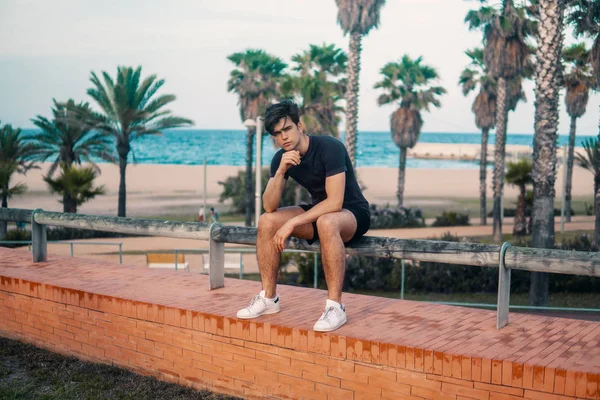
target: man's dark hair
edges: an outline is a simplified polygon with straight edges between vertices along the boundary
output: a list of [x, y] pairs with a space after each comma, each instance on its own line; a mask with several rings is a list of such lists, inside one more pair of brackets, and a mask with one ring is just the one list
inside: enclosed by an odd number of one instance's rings
[[299, 108], [297, 104], [291, 100], [284, 100], [280, 102], [272, 105], [268, 107], [265, 113], [264, 122], [266, 131], [273, 136], [273, 130], [276, 124], [282, 119], [288, 117], [291, 119], [294, 124], [298, 125], [300, 118], [300, 113]]

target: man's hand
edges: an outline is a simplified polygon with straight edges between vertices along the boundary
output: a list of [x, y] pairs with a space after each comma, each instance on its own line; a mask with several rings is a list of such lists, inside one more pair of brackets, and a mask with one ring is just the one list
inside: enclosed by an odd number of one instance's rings
[[299, 165], [301, 161], [299, 151], [293, 150], [292, 151], [284, 152], [281, 159], [279, 169], [278, 167], [279, 172], [285, 174], [286, 171], [293, 166]]
[[295, 227], [294, 223], [289, 220], [278, 230], [274, 236], [273, 241], [275, 247], [278, 252], [282, 252], [285, 248], [285, 242], [292, 233]]

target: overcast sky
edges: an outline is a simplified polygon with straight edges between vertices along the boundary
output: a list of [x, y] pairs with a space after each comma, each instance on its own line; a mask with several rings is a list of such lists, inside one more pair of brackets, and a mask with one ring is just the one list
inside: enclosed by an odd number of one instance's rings
[[[175, 94], [178, 100], [170, 107], [176, 114], [192, 119], [199, 129], [241, 129], [236, 96], [226, 91], [226, 83], [232, 65], [226, 58], [229, 54], [251, 48], [261, 48], [289, 62], [291, 56], [307, 48], [309, 44], [333, 43], [347, 50], [348, 41], [336, 23], [335, 0], [224, 0], [216, 1], [194, 0], [0, 0], [0, 121], [25, 128], [32, 127], [31, 118], [38, 114], [49, 116], [53, 98], [62, 101], [68, 99], [91, 101], [86, 95], [91, 71], [106, 71], [114, 77], [118, 65], [142, 66], [144, 75], [153, 73], [167, 80], [161, 92]], [[465, 99], [457, 84], [459, 74], [468, 62], [464, 50], [481, 44], [481, 32], [469, 32], [463, 21], [467, 11], [480, 5], [477, 1], [457, 0], [388, 0], [382, 10], [380, 27], [363, 39], [362, 70], [360, 75], [359, 130], [389, 131], [389, 118], [394, 106], [377, 107], [376, 100], [378, 93], [372, 86], [379, 80], [379, 70], [386, 62], [398, 60], [405, 52], [412, 57], [423, 56], [426, 63], [436, 68], [441, 76], [440, 83], [449, 92], [442, 97], [442, 108], [423, 115], [425, 132], [477, 132], [470, 109], [475, 93]], [[509, 115], [509, 133], [533, 133], [533, 82], [526, 86], [528, 102]], [[578, 121], [580, 134], [598, 134], [600, 95], [593, 94], [586, 115]], [[568, 133], [569, 122], [561, 98], [560, 134]]]

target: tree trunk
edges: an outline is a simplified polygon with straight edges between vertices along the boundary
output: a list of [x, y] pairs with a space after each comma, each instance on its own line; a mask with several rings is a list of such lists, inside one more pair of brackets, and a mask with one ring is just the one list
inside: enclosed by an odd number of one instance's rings
[[482, 132], [480, 163], [480, 225], [487, 225], [486, 205], [487, 195], [486, 197], [487, 181], [487, 144], [489, 132], [489, 128], [484, 128]]
[[[5, 240], [5, 239], [7, 235], [7, 221], [2, 220], [1, 222], [0, 220], [0, 240]], [[1, 207], [3, 208], [7, 208], [8, 206], [7, 200], [7, 196], [3, 195], [2, 198]]]
[[252, 216], [253, 198], [252, 166], [253, 152], [253, 145], [254, 141], [255, 127], [248, 127], [247, 134], [246, 164], [245, 192], [246, 205], [245, 216], [245, 226], [251, 226], [252, 224], [251, 220]]
[[574, 150], [576, 134], [576, 118], [571, 116], [570, 130], [568, 148], [566, 177], [567, 181], [566, 183], [565, 198], [565, 212], [566, 222], [571, 222], [571, 203], [572, 181], [573, 172], [574, 154]]
[[525, 236], [527, 233], [526, 208], [526, 198], [525, 200], [526, 192], [526, 185], [520, 185], [520, 192], [518, 200], [513, 231], [513, 235], [518, 236]]
[[397, 194], [398, 205], [399, 207], [403, 206], [403, 199], [405, 183], [405, 174], [407, 154], [407, 148], [400, 148], [399, 167]]
[[357, 133], [358, 111], [359, 73], [360, 75], [361, 40], [361, 34], [354, 32], [350, 37], [347, 73], [346, 106], [346, 125], [345, 142], [348, 153], [353, 166], [356, 167], [356, 153]]
[[507, 80], [503, 78], [498, 78], [497, 95], [497, 113], [496, 136], [496, 142], [494, 152], [494, 162], [493, 185], [494, 192], [493, 215], [493, 236], [495, 241], [499, 243], [502, 239], [502, 223], [501, 216], [502, 198], [505, 174], [505, 154], [507, 127], [508, 112], [507, 103]]
[[[595, 196], [594, 203], [595, 224], [594, 235], [594, 244], [599, 247], [600, 243], [600, 165], [595, 165], [594, 184], [594, 192]], [[600, 147], [600, 122], [599, 127], [598, 144]], [[595, 162], [600, 163], [600, 159], [597, 159]]]
[[63, 212], [66, 213], [76, 213], [77, 211], [77, 206], [75, 200], [69, 195], [64, 193], [63, 198]]
[[[535, 93], [535, 130], [532, 174], [534, 199], [533, 208], [532, 246], [539, 248], [553, 248], [555, 240], [554, 221], [554, 210], [556, 163], [556, 146], [559, 111], [559, 94], [558, 75], [560, 71], [560, 65], [562, 45], [563, 11], [564, 3], [553, 0], [539, 0], [539, 8], [540, 18], [538, 40], [538, 46], [536, 50]], [[529, 304], [535, 306], [543, 306], [548, 304], [548, 277], [546, 273], [535, 272], [531, 274], [531, 282], [529, 296]]]
[[119, 166], [120, 178], [118, 198], [118, 217], [126, 217], [126, 175], [127, 159], [130, 148], [129, 143], [125, 143], [123, 144], [117, 144], [117, 151], [119, 155]]

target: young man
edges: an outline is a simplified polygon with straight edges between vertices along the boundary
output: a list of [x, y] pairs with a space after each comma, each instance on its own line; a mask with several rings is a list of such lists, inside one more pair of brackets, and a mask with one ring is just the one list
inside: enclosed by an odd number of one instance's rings
[[[324, 269], [328, 290], [325, 311], [314, 325], [314, 331], [334, 331], [347, 322], [344, 306], [341, 301], [346, 262], [345, 244], [364, 235], [369, 228], [370, 222], [369, 204], [362, 194], [354, 174], [353, 168], [345, 147], [341, 142], [331, 136], [308, 136], [300, 119], [298, 106], [290, 101], [283, 101], [269, 107], [265, 114], [265, 129], [273, 136], [280, 149], [274, 156], [271, 165], [271, 176], [263, 195], [263, 205], [266, 213], [261, 216], [258, 223], [257, 254], [263, 289], [260, 293], [252, 299], [250, 305], [237, 313], [238, 318], [250, 319], [266, 314], [272, 314], [280, 311], [279, 297], [276, 292], [276, 281], [281, 255], [288, 237], [293, 236], [307, 240], [309, 244], [320, 241]], [[312, 204], [278, 208], [287, 178], [292, 178], [308, 190], [312, 198]]]

